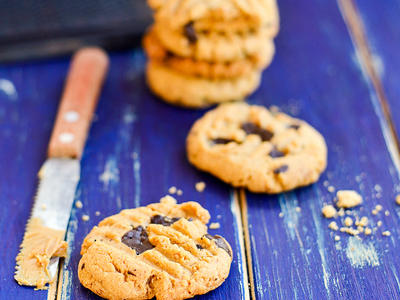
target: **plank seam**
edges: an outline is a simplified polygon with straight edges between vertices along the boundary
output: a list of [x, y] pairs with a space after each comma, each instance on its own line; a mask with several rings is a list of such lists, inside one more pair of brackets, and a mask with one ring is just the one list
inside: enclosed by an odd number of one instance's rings
[[384, 124], [381, 125], [385, 139], [388, 138], [388, 146], [392, 159], [398, 170], [400, 173], [400, 142], [395, 125], [394, 124], [389, 104], [379, 75], [373, 63], [373, 55], [368, 40], [363, 22], [357, 6], [354, 0], [337, 0], [339, 8], [348, 30], [353, 44], [356, 50], [359, 54], [359, 60], [361, 67], [365, 69], [366, 76], [368, 77], [377, 96], [379, 105], [381, 107], [384, 119]]
[[251, 299], [256, 299], [253, 268], [253, 263], [251, 249], [250, 235], [249, 230], [248, 215], [246, 195], [243, 188], [235, 192], [238, 193], [239, 203], [241, 215], [243, 232], [244, 242], [244, 246], [245, 254], [247, 262], [246, 267], [247, 265], [248, 280], [249, 282]]

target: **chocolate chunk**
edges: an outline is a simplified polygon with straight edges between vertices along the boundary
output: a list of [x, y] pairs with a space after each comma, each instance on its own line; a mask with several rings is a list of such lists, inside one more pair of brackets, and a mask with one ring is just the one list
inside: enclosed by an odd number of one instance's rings
[[204, 249], [201, 245], [197, 244], [196, 245], [197, 249], [201, 250]]
[[288, 169], [288, 165], [282, 165], [281, 167], [277, 168], [273, 171], [275, 175], [276, 174], [279, 174], [287, 171]]
[[259, 135], [262, 141], [269, 141], [273, 136], [273, 132], [269, 131], [270, 130], [263, 129], [259, 127], [255, 124], [250, 122], [247, 122], [242, 124], [241, 129], [244, 130], [247, 135], [254, 134]]
[[83, 263], [81, 267], [81, 269], [82, 271], [85, 267], [85, 263]]
[[153, 224], [159, 224], [165, 226], [169, 226], [171, 225], [180, 219], [181, 218], [170, 218], [167, 216], [156, 215], [152, 217], [150, 223]]
[[127, 232], [123, 235], [121, 239], [122, 243], [135, 250], [138, 255], [144, 252], [153, 248], [155, 247], [150, 243], [146, 230], [142, 226], [138, 226]]
[[190, 43], [192, 44], [197, 42], [198, 39], [197, 36], [196, 32], [193, 25], [194, 24], [192, 20], [191, 22], [187, 23], [184, 27], [184, 33], [189, 42]]
[[285, 156], [285, 154], [277, 149], [275, 146], [269, 153], [269, 156], [273, 158], [277, 158]]
[[232, 252], [229, 246], [226, 242], [221, 236], [217, 235], [211, 236], [213, 235], [207, 234], [206, 233], [205, 237], [211, 240], [215, 240], [214, 241], [218, 247], [224, 250], [232, 257]]
[[297, 130], [300, 128], [300, 125], [296, 124], [292, 124], [287, 127], [290, 128]]
[[187, 220], [190, 222], [194, 221], [193, 220], [193, 218], [191, 217]]
[[217, 139], [213, 139], [212, 142], [215, 144], [226, 144], [230, 142], [232, 142], [235, 140], [224, 138], [215, 138]]

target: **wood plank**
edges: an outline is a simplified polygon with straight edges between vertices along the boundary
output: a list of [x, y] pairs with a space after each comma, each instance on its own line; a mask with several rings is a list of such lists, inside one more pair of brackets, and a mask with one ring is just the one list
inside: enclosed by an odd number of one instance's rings
[[37, 179], [36, 175], [45, 157], [46, 150], [57, 106], [57, 101], [61, 92], [63, 79], [68, 65], [66, 59], [49, 63], [6, 66], [0, 66], [0, 165], [1, 169], [0, 176], [0, 202], [2, 207], [0, 211], [0, 234], [2, 238], [2, 248], [0, 252], [0, 299], [19, 299], [46, 298], [47, 291], [35, 291], [31, 288], [19, 286], [14, 279], [15, 260], [24, 232], [26, 222], [29, 216], [37, 186]]
[[[261, 88], [251, 97], [250, 102], [266, 105], [278, 105], [286, 112], [306, 120], [320, 130], [325, 137], [329, 148], [329, 166], [319, 182], [311, 186], [275, 196], [257, 195], [246, 192], [249, 229], [256, 295], [257, 299], [395, 299], [400, 298], [399, 221], [400, 211], [393, 200], [400, 186], [398, 173], [388, 149], [394, 142], [383, 137], [382, 126], [385, 122], [373, 88], [364, 78], [356, 57], [356, 52], [336, 2], [315, 1], [311, 4], [292, 0], [281, 0], [280, 4], [281, 20], [281, 31], [277, 40], [277, 55], [271, 67], [265, 72]], [[327, 191], [328, 184], [338, 189], [355, 189], [364, 196], [365, 204], [353, 210], [354, 215], [367, 216], [374, 227], [379, 219], [384, 223], [373, 236], [358, 238], [331, 231], [328, 227], [330, 221], [321, 217], [321, 209], [324, 203], [333, 203], [334, 194]], [[391, 215], [385, 216], [382, 212], [375, 216], [372, 211], [376, 204], [381, 204]], [[391, 237], [382, 236], [382, 230], [391, 230]], [[335, 233], [342, 239], [338, 242], [334, 241]]]
[[383, 90], [385, 100], [390, 107], [392, 114], [393, 123], [399, 136], [400, 124], [400, 104], [398, 100], [400, 93], [400, 58], [398, 54], [400, 51], [400, 22], [399, 18], [400, 12], [400, 6], [398, 2], [394, 1], [384, 1], [381, 3], [372, 0], [360, 1], [354, 1], [357, 12], [361, 18], [366, 37], [371, 55], [371, 62], [377, 77]]
[[[211, 230], [212, 234], [218, 232], [227, 238], [234, 250], [234, 260], [229, 278], [221, 287], [200, 299], [248, 299], [248, 291], [246, 263], [243, 258], [244, 252], [242, 245], [240, 209], [232, 189], [206, 174], [197, 171], [187, 163], [185, 152], [185, 139], [190, 126], [204, 112], [181, 109], [164, 104], [150, 94], [145, 84], [143, 75], [145, 60], [140, 51], [132, 54], [113, 55], [110, 72], [101, 97], [97, 113], [97, 120], [92, 127], [82, 162], [82, 175], [76, 198], [83, 203], [83, 209], [73, 209], [67, 236], [72, 251], [65, 265], [61, 299], [89, 299], [96, 298], [93, 294], [81, 286], [77, 277], [77, 265], [80, 258], [80, 246], [83, 239], [93, 226], [106, 216], [117, 213], [122, 209], [135, 207], [159, 201], [167, 192], [169, 187], [175, 186], [183, 191], [183, 196], [177, 196], [178, 201], [196, 200], [210, 210], [213, 222], [218, 222], [222, 225], [220, 230]], [[206, 189], [202, 194], [196, 191], [194, 186], [197, 181], [206, 181]], [[83, 214], [90, 215], [90, 220], [85, 222], [81, 219]], [[100, 212], [99, 216], [94, 215], [96, 211]]]

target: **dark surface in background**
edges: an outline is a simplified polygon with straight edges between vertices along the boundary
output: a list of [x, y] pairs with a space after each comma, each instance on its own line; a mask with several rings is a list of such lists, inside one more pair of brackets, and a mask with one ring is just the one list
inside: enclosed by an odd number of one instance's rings
[[16, 1], [0, 0], [0, 62], [34, 59], [68, 54], [85, 45], [98, 45], [110, 50], [117, 50], [131, 48], [140, 44], [140, 36], [151, 21], [151, 11], [147, 6], [145, 0], [45, 0], [32, 0]]

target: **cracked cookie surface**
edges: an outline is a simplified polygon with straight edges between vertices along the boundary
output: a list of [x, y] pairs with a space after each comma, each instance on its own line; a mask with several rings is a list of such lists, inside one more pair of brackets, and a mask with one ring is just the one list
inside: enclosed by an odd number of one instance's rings
[[326, 168], [327, 160], [327, 149], [324, 139], [320, 133], [304, 121], [293, 118], [283, 113], [272, 113], [264, 107], [242, 103], [233, 103], [231, 104], [223, 104], [211, 111], [195, 122], [189, 133], [187, 140], [187, 153], [189, 161], [198, 168], [212, 174], [235, 187], [245, 187], [253, 192], [276, 193], [286, 191], [315, 182]]
[[150, 299], [154, 297], [158, 299], [184, 299], [206, 293], [222, 284], [228, 276], [232, 259], [232, 251], [227, 241], [218, 235], [212, 236], [208, 234], [206, 225], [210, 217], [209, 213], [196, 202], [189, 202], [178, 204], [171, 196], [166, 196], [158, 203], [134, 209], [123, 210], [119, 214], [108, 217], [95, 226], [85, 239], [82, 245], [81, 252], [82, 257], [78, 267], [78, 274], [81, 284], [101, 297], [112, 299]]

